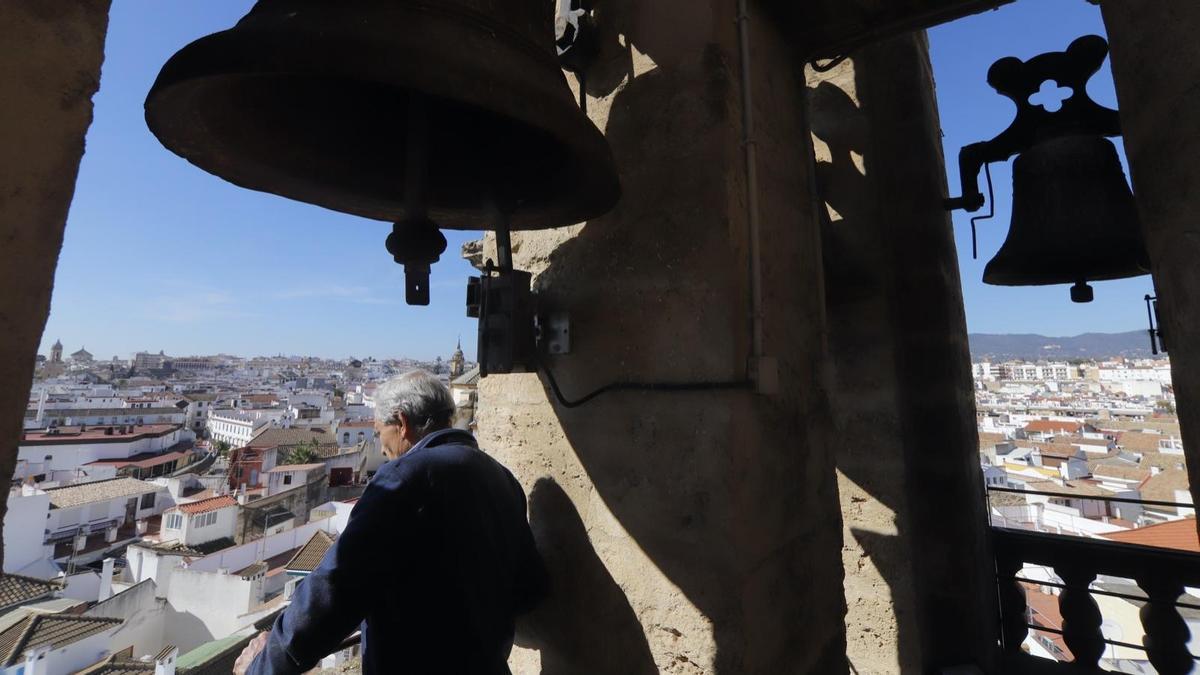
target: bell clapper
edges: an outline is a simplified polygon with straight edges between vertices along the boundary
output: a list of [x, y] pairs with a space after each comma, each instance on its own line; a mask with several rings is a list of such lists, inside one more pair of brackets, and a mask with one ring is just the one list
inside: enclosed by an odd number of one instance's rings
[[404, 199], [406, 214], [404, 220], [396, 222], [385, 246], [396, 262], [405, 266], [406, 304], [426, 306], [430, 303], [429, 286], [430, 267], [446, 249], [447, 241], [436, 224], [427, 216], [426, 191], [428, 160], [428, 104], [425, 96], [414, 92], [408, 96], [405, 143]]

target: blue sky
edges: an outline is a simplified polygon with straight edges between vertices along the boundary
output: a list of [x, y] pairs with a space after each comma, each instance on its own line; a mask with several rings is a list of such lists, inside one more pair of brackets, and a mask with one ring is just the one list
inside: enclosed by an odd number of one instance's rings
[[[464, 316], [464, 280], [474, 271], [457, 256], [460, 245], [479, 234], [447, 231], [450, 247], [433, 269], [431, 306], [418, 308], [403, 304], [403, 273], [382, 247], [391, 226], [235, 187], [193, 167], [162, 148], [145, 127], [141, 105], [162, 63], [186, 42], [232, 25], [253, 3], [249, 0], [192, 1], [120, 0], [113, 4], [101, 85], [59, 263], [51, 313], [40, 351], [62, 338], [68, 353], [84, 345], [100, 359], [145, 350], [180, 355], [218, 353], [431, 358], [449, 353], [460, 334], [468, 354], [474, 351], [476, 324]], [[962, 144], [994, 137], [1011, 119], [1012, 105], [986, 86], [985, 71], [995, 59], [1012, 54], [1023, 58], [1064, 47], [1079, 34], [1103, 32], [1098, 9], [1080, 0], [1022, 0], [1016, 4], [930, 31], [951, 185], [958, 185], [954, 158]], [[997, 251], [1007, 229], [1010, 179], [1007, 165], [992, 167], [997, 193], [997, 217], [980, 228], [980, 260], [971, 261], [967, 216], [957, 211], [955, 218], [969, 328], [972, 332], [1032, 332], [1055, 335], [1142, 329], [1142, 295], [1150, 290], [1149, 278], [1096, 284], [1096, 303], [1072, 306], [1065, 287], [1018, 289], [982, 285], [982, 265]], [[1093, 81], [1092, 94], [1101, 103], [1116, 106], [1107, 66]]]

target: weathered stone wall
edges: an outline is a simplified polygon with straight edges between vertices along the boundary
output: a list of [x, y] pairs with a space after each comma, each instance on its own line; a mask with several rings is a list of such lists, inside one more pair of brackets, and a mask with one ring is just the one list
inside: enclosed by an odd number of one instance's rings
[[[234, 539], [238, 545], [263, 536], [265, 529], [264, 524], [269, 510], [281, 507], [291, 512], [295, 518], [295, 525], [299, 526], [308, 523], [311, 510], [318, 506], [331, 500], [334, 489], [329, 488], [327, 478], [323, 476], [318, 479], [301, 486], [266, 497], [247, 502], [244, 508], [238, 510]], [[353, 492], [361, 494], [361, 489], [356, 487]], [[277, 520], [272, 525], [278, 524]]]
[[[47, 2], [43, 0], [5, 0], [0, 3], [0, 290], [0, 494], [6, 494], [17, 456], [17, 446], [33, 374], [36, 353], [48, 315], [55, 268], [84, 145], [84, 136], [92, 118], [92, 96], [98, 88], [110, 0], [80, 0], [69, 2]], [[0, 519], [6, 508], [0, 499]]]
[[[554, 597], [519, 630], [513, 672], [572, 673], [727, 673], [740, 675], [845, 672], [836, 482], [828, 442], [828, 414], [823, 373], [823, 300], [819, 240], [804, 148], [802, 63], [793, 57], [787, 37], [757, 14], [752, 26], [764, 251], [765, 340], [767, 352], [780, 359], [781, 395], [766, 397], [744, 390], [677, 393], [612, 392], [574, 410], [551, 403], [544, 375], [498, 375], [482, 379], [477, 417], [480, 444], [510, 466], [530, 494], [531, 523], [554, 576]], [[727, 381], [744, 379], [749, 345], [748, 267], [735, 2], [676, 0], [650, 3], [613, 0], [597, 9], [606, 44], [602, 63], [589, 74], [590, 112], [612, 145], [625, 193], [614, 212], [583, 225], [550, 232], [518, 234], [514, 241], [516, 266], [534, 271], [542, 303], [571, 313], [573, 352], [552, 361], [552, 369], [569, 398], [614, 381]]]
[[812, 77], [812, 123], [817, 141], [820, 181], [830, 217], [824, 228], [830, 339], [835, 368], [839, 482], [842, 498], [848, 606], [847, 628], [851, 662], [866, 672], [916, 671], [928, 666], [970, 662], [986, 651], [991, 615], [981, 596], [988, 588], [974, 428], [961, 293], [949, 217], [939, 206], [944, 192], [940, 142], [930, 69], [923, 37], [906, 36], [862, 50], [832, 73]]
[[1200, 84], [1200, 3], [1178, 0], [1144, 3], [1103, 0], [1102, 11], [1111, 45], [1112, 68], [1119, 105], [1126, 153], [1151, 262], [1164, 332], [1167, 338], [1174, 387], [1193, 501], [1200, 504], [1200, 263]]
[[859, 672], [927, 672], [929, 668], [985, 661], [995, 634], [989, 568], [964, 311], [950, 219], [940, 204], [945, 192], [940, 131], [925, 35], [910, 34], [863, 49], [829, 73], [809, 72], [810, 107], [820, 191], [829, 215], [823, 226], [829, 340], [834, 372], [835, 443], [842, 513], [849, 660]]
[[912, 545], [904, 536], [910, 529], [904, 502], [905, 473], [894, 367], [895, 356], [890, 323], [879, 319], [888, 315], [890, 276], [880, 244], [878, 204], [871, 198], [879, 158], [871, 157], [871, 172], [866, 171], [865, 155], [877, 116], [861, 108], [855, 75], [875, 64], [877, 49], [864, 49], [829, 73], [809, 72], [810, 108], [819, 191], [830, 216], [823, 226], [824, 262], [836, 432], [834, 439], [843, 530], [842, 554], [845, 577], [847, 658], [857, 671], [875, 673], [911, 670], [920, 664], [920, 647], [913, 635], [916, 599], [910, 584]]

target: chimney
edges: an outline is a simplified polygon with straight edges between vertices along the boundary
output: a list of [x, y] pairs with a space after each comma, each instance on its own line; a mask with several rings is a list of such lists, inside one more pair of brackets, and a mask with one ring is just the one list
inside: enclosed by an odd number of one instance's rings
[[176, 671], [176, 663], [180, 649], [172, 645], [167, 645], [155, 658], [155, 675], [175, 675]]
[[114, 567], [114, 558], [104, 558], [100, 579], [100, 583], [98, 601], [103, 601], [112, 596], [112, 582]]

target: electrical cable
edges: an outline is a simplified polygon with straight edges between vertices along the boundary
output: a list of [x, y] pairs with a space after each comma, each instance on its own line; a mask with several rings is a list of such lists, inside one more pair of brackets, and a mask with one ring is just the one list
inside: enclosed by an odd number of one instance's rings
[[605, 385], [575, 400], [568, 400], [563, 394], [548, 364], [539, 359], [540, 369], [544, 372], [556, 399], [564, 408], [574, 408], [579, 407], [605, 393], [616, 391], [651, 391], [668, 392], [718, 390], [729, 390], [753, 387], [753, 383], [748, 380], [716, 382], [658, 383], [620, 381]]
[[826, 73], [837, 67], [849, 57], [849, 54], [845, 54], [829, 60], [826, 64], [821, 64], [815, 59], [809, 62], [814, 71], [821, 73]]

